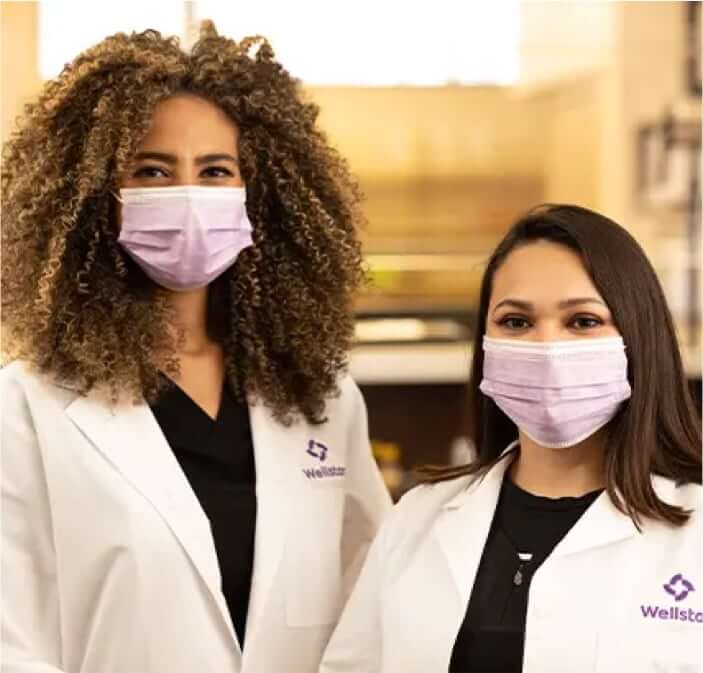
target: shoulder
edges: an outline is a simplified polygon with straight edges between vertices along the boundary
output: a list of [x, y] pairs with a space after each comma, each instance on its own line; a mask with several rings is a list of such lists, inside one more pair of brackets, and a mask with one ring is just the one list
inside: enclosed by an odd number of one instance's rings
[[363, 402], [363, 398], [360, 390], [357, 384], [349, 373], [343, 373], [338, 380], [338, 393], [330, 399], [330, 403], [335, 403], [342, 406], [353, 406]]
[[433, 514], [449, 505], [456, 497], [464, 493], [476, 478], [472, 475], [434, 483], [421, 484], [408, 491], [397, 503], [396, 508], [404, 518], [411, 517], [425, 513]]
[[688, 521], [683, 526], [676, 526], [660, 521], [650, 521], [645, 523], [645, 530], [650, 535], [645, 537], [650, 540], [654, 546], [666, 554], [670, 552], [675, 548], [694, 548], [699, 555], [703, 550], [700, 545], [703, 532], [703, 488], [700, 484], [694, 483], [678, 485], [672, 480], [657, 476], [652, 479], [655, 491], [661, 500], [682, 509], [690, 514]]
[[703, 487], [699, 483], [676, 484], [673, 480], [659, 476], [654, 476], [652, 482], [656, 493], [663, 501], [693, 512], [697, 512], [697, 517], [702, 516], [700, 511], [703, 504]]
[[27, 363], [19, 360], [15, 360], [3, 366], [0, 370], [0, 397], [3, 401], [4, 408], [24, 397], [26, 388], [34, 383], [38, 381], [38, 376], [30, 367]]
[[688, 527], [691, 530], [695, 530], [700, 534], [703, 524], [703, 488], [700, 484], [694, 483], [684, 484], [674, 487], [675, 499], [675, 504], [690, 512], [690, 518], [684, 528]]
[[0, 385], [5, 386], [6, 382], [16, 380], [22, 378], [30, 369], [29, 365], [25, 362], [21, 360], [14, 360], [1, 366], [0, 368]]
[[336, 423], [352, 423], [365, 420], [366, 416], [366, 406], [361, 392], [358, 386], [348, 373], [344, 373], [339, 378], [337, 384], [337, 390], [328, 397], [326, 403], [325, 415], [329, 421]]
[[56, 384], [50, 377], [37, 371], [30, 363], [20, 360], [15, 360], [0, 368], [0, 399], [2, 400], [3, 416], [12, 413], [16, 413], [30, 401], [36, 401], [44, 399], [52, 399], [63, 406], [67, 406], [77, 395], [76, 391]]
[[384, 534], [386, 549], [406, 549], [410, 546], [415, 546], [418, 540], [423, 537], [431, 530], [442, 511], [458, 497], [465, 493], [474, 480], [475, 476], [466, 476], [431, 484], [422, 484], [413, 488], [404, 495], [394, 507], [384, 526]]
[[699, 510], [703, 507], [703, 488], [701, 484], [693, 483], [678, 486], [676, 489], [679, 501], [683, 507]]

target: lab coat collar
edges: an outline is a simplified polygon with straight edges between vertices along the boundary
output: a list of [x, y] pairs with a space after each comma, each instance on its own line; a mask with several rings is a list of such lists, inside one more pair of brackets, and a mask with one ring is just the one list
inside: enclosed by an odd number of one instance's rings
[[[436, 533], [458, 588], [464, 599], [468, 601], [494, 514], [505, 473], [513, 458], [509, 455], [518, 443], [513, 441], [503, 452], [498, 462], [483, 476], [473, 478], [465, 489], [445, 503], [436, 525]], [[552, 552], [552, 556], [557, 557], [573, 554], [620, 541], [640, 534], [631, 518], [616, 508], [605, 490], [587, 510]], [[652, 482], [655, 491], [660, 498], [668, 502], [675, 502], [675, 483], [662, 477], [654, 476]]]
[[[519, 441], [516, 440], [511, 443], [503, 450], [494, 466], [484, 475], [473, 477], [467, 488], [461, 491], [444, 505], [444, 509], [454, 509], [462, 507], [469, 499], [474, 502], [474, 494], [481, 490], [481, 497], [485, 498], [494, 496], [497, 499], [505, 472], [513, 460], [514, 456], [509, 454], [514, 453], [514, 449], [519, 445]], [[492, 508], [495, 509], [495, 501]]]
[[[468, 487], [445, 504], [436, 522], [435, 531], [464, 605], [468, 602], [494, 514], [504, 475], [511, 461], [508, 452], [518, 444], [515, 442], [505, 449], [498, 462], [484, 476], [473, 478]], [[468, 502], [471, 506], [465, 507]]]
[[606, 491], [603, 491], [554, 549], [551, 556], [558, 557], [576, 553], [613, 543], [632, 536], [638, 533], [637, 529], [632, 519], [618, 510], [613, 503]]
[[[575, 553], [616, 542], [640, 534], [633, 520], [626, 514], [616, 508], [606, 491], [603, 491], [554, 550], [552, 555], [556, 557]], [[675, 496], [674, 492], [675, 482], [659, 476], [652, 476], [652, 485], [658, 497], [666, 502], [674, 502]], [[648, 524], [644, 520], [642, 528]]]

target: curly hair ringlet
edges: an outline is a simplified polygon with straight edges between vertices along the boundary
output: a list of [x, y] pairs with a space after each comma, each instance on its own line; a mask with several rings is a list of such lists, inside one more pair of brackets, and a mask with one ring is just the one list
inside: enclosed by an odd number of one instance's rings
[[238, 397], [265, 402], [280, 421], [288, 423], [301, 414], [311, 423], [324, 423], [324, 399], [338, 392], [339, 373], [345, 369], [353, 331], [352, 296], [365, 279], [357, 230], [363, 222], [359, 190], [344, 161], [316, 125], [319, 109], [301, 95], [300, 83], [277, 62], [268, 41], [256, 35], [237, 42], [219, 35], [211, 21], [203, 23], [200, 38], [189, 53], [182, 50], [177, 38], [167, 38], [155, 31], [113, 35], [78, 56], [55, 80], [47, 82], [37, 101], [30, 104], [3, 151], [2, 188], [2, 300], [5, 360], [20, 358], [59, 384], [71, 386], [84, 394], [93, 389], [104, 390], [115, 400], [126, 393], [136, 400], [156, 400], [165, 383], [160, 373], [178, 374], [172, 311], [163, 293], [119, 247], [116, 203], [112, 196], [149, 128], [153, 109], [160, 100], [181, 92], [194, 94], [221, 107], [239, 128], [241, 172], [247, 189], [247, 210], [254, 229], [254, 246], [242, 252], [235, 265], [210, 286], [208, 328], [224, 349], [227, 377]]

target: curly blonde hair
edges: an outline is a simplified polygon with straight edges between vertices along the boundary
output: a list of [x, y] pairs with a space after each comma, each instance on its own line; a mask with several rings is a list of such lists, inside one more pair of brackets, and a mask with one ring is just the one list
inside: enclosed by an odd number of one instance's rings
[[225, 351], [227, 377], [238, 396], [262, 400], [286, 423], [299, 413], [312, 422], [323, 422], [324, 398], [336, 392], [339, 373], [345, 366], [353, 329], [351, 297], [364, 278], [357, 228], [361, 220], [360, 195], [346, 165], [316, 126], [318, 107], [302, 98], [299, 83], [276, 61], [268, 41], [258, 36], [236, 42], [219, 35], [208, 21], [190, 54], [182, 51], [177, 38], [167, 38], [155, 31], [111, 36], [78, 56], [56, 79], [47, 83], [37, 101], [31, 104], [3, 152], [2, 306], [5, 331], [5, 359], [22, 358], [60, 383], [74, 386], [82, 393], [105, 387], [114, 397], [126, 392], [138, 399], [156, 400], [164, 384], [158, 369], [177, 374], [176, 339], [168, 328], [174, 319], [163, 292], [148, 279], [119, 246], [116, 204], [111, 197], [149, 127], [153, 109], [160, 100], [180, 92], [192, 93], [219, 106], [239, 127], [241, 172], [247, 188], [247, 209], [254, 228], [255, 245], [242, 253], [233, 267], [210, 286], [208, 327]]

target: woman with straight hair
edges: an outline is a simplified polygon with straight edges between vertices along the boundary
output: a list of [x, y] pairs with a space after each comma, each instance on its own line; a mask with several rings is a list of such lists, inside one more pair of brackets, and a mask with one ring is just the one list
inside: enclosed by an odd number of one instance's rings
[[471, 437], [478, 451], [473, 463], [453, 468], [424, 468], [424, 484], [408, 493], [390, 515], [373, 544], [359, 580], [322, 660], [321, 673], [593, 673], [692, 673], [700, 670], [703, 638], [703, 590], [701, 516], [701, 423], [687, 385], [670, 312], [653, 268], [632, 236], [608, 218], [578, 206], [552, 205], [534, 209], [514, 225], [490, 258], [482, 284], [470, 382]]

